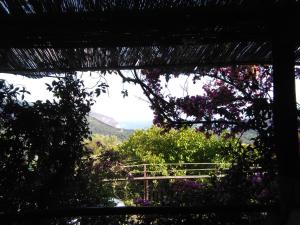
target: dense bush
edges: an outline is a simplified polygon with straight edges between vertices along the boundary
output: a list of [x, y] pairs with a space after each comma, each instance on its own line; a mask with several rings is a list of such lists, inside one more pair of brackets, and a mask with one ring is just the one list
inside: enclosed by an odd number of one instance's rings
[[[63, 78], [54, 81], [46, 88], [52, 92], [55, 98], [52, 102], [48, 101], [44, 102], [39, 101], [31, 103], [24, 101], [24, 94], [29, 94], [26, 90], [7, 84], [5, 80], [0, 81], [0, 192], [0, 211], [55, 208], [60, 207], [80, 206], [84, 203], [90, 203], [93, 183], [91, 173], [86, 173], [90, 166], [89, 160], [83, 158], [89, 154], [88, 149], [84, 147], [84, 140], [89, 137], [88, 123], [86, 117], [93, 102], [93, 92], [87, 92], [82, 81], [77, 79], [75, 75], [68, 74]], [[93, 198], [94, 203], [99, 198]]]
[[[148, 172], [148, 175], [183, 175], [185, 173], [180, 166], [172, 166], [172, 170], [165, 164], [170, 163], [194, 163], [226, 162], [227, 166], [222, 167], [220, 171], [209, 173], [213, 176], [209, 179], [202, 179], [194, 181], [184, 180], [181, 182], [172, 180], [164, 181], [149, 181], [149, 188], [152, 195], [156, 195], [150, 205], [180, 205], [233, 204], [240, 204], [241, 200], [245, 204], [274, 202], [277, 199], [270, 200], [277, 192], [275, 182], [271, 179], [270, 175], [260, 168], [260, 162], [261, 156], [259, 151], [251, 145], [241, 144], [239, 140], [225, 133], [220, 136], [212, 134], [203, 133], [191, 128], [176, 130], [172, 129], [168, 131], [154, 126], [147, 130], [137, 130], [129, 139], [118, 146], [118, 150], [123, 154], [127, 164], [133, 163], [138, 164], [146, 163], [151, 164], [160, 164], [155, 166], [148, 166], [147, 170], [154, 171], [161, 171], [161, 173], [153, 172]], [[138, 198], [142, 198], [144, 185], [142, 182], [127, 182], [129, 196]], [[142, 176], [143, 167], [140, 167], [141, 174], [134, 173], [133, 176]], [[226, 177], [221, 177], [215, 176], [222, 173]], [[265, 193], [269, 196], [265, 198], [260, 197]], [[222, 169], [229, 166], [227, 171]], [[182, 185], [180, 188], [173, 188]]]
[[152, 128], [145, 130], [138, 130], [119, 146], [119, 150], [124, 154], [128, 155], [128, 161], [137, 162], [151, 163], [155, 164], [162, 163], [173, 163], [196, 162], [204, 162], [206, 163], [219, 161], [223, 159], [223, 154], [229, 150], [235, 152], [238, 145], [238, 139], [230, 138], [226, 134], [219, 136], [211, 134], [206, 134], [199, 132], [192, 128], [181, 129], [179, 130], [172, 129], [166, 132], [164, 129], [154, 126]]

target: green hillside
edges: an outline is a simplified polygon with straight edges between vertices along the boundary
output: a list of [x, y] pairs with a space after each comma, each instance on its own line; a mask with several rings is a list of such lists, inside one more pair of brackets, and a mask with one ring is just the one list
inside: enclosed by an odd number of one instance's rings
[[90, 129], [93, 134], [98, 134], [96, 133], [103, 135], [112, 135], [117, 136], [120, 140], [124, 140], [128, 138], [128, 136], [134, 132], [134, 130], [122, 129], [117, 128], [109, 125], [93, 117], [89, 116], [88, 119]]

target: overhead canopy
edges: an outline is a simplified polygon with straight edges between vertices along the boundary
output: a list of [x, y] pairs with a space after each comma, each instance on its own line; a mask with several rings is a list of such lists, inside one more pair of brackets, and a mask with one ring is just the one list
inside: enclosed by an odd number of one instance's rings
[[[60, 73], [72, 71], [83, 71], [96, 70], [171, 67], [222, 66], [237, 64], [272, 64], [271, 41], [279, 37], [289, 37], [296, 41], [300, 41], [300, 30], [295, 29], [300, 26], [300, 3], [296, 0], [288, 1], [268, 0], [187, 0], [183, 1], [175, 0], [64, 0], [0, 0], [0, 72], [16, 73], [34, 77], [39, 77], [54, 73]], [[300, 50], [296, 50], [296, 63], [300, 63]], [[284, 32], [279, 27], [287, 27]]]
[[300, 64], [300, 50], [299, 46], [300, 36], [300, 0], [294, 0], [0, 0], [0, 72], [17, 73], [32, 77], [41, 77], [51, 74], [77, 71], [165, 67], [172, 68], [177, 67], [183, 69], [187, 67], [192, 68], [200, 66], [223, 66], [237, 64], [270, 64], [274, 62], [274, 107], [275, 147], [278, 153], [279, 171], [282, 177], [280, 185], [283, 214], [285, 219], [290, 210], [299, 205], [299, 165], [299, 156], [297, 126], [297, 116], [295, 96], [294, 51], [296, 58], [296, 64]]

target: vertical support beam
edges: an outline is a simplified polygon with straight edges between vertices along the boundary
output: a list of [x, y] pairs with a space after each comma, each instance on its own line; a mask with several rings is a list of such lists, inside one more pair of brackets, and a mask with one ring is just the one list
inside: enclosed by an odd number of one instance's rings
[[292, 41], [273, 41], [273, 65], [274, 73], [273, 71], [274, 91], [274, 121], [276, 148], [278, 151], [279, 168], [281, 176], [292, 177], [299, 174], [299, 171], [294, 169], [299, 168], [298, 134], [297, 129], [297, 112], [296, 105], [295, 82], [294, 68], [295, 64], [294, 52], [295, 48]]
[[[279, 169], [280, 189], [281, 205], [284, 216], [288, 216], [288, 213], [296, 207], [300, 202], [298, 198], [300, 190], [297, 190], [299, 184], [300, 170], [299, 172], [300, 165], [298, 145], [297, 118], [295, 87], [295, 73], [294, 75], [295, 58], [294, 53], [295, 49], [295, 45], [293, 41], [285, 38], [280, 38], [273, 41], [273, 65], [274, 73], [273, 71], [274, 91], [274, 118], [275, 140]], [[285, 33], [286, 37], [288, 37], [289, 33]]]

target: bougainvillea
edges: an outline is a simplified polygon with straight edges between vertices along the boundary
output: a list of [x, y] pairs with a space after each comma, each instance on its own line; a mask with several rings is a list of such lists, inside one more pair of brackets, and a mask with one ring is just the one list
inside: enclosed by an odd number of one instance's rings
[[[276, 156], [273, 145], [274, 141], [273, 134], [273, 93], [272, 66], [266, 65], [242, 65], [236, 66], [210, 69], [196, 68], [190, 73], [171, 72], [163, 69], [153, 69], [149, 70], [133, 71], [133, 77], [124, 81], [132, 82], [140, 85], [148, 99], [154, 114], [153, 123], [168, 130], [171, 128], [194, 127], [198, 131], [206, 133], [208, 138], [211, 133], [221, 134], [226, 129], [228, 136], [240, 136], [247, 131], [251, 131], [257, 135], [252, 140], [252, 144], [247, 147], [241, 147], [243, 153], [234, 153], [232, 158], [233, 166], [229, 172], [229, 176], [218, 185], [225, 190], [223, 197], [229, 193], [238, 196], [233, 190], [237, 190], [242, 183], [246, 187], [253, 187], [257, 189], [253, 191], [258, 199], [266, 199], [274, 189], [274, 178], [277, 173], [276, 164], [275, 160]], [[186, 91], [186, 95], [180, 96], [168, 91], [168, 86], [169, 80], [174, 80], [183, 76], [189, 76], [195, 85], [198, 85], [199, 94], [190, 94]], [[261, 167], [264, 173], [256, 173], [251, 177], [242, 171], [251, 170], [253, 165]], [[296, 68], [295, 78], [299, 78], [299, 69]], [[239, 195], [242, 197], [243, 187]], [[235, 175], [230, 177], [230, 172]], [[239, 174], [242, 176], [235, 176]]]
[[[269, 121], [272, 119], [272, 78], [271, 74], [272, 70], [270, 66], [237, 66], [233, 67], [213, 69], [192, 74], [194, 83], [200, 82], [199, 90], [202, 89], [202, 94], [196, 95], [188, 95], [181, 97], [175, 97], [168, 94], [164, 95], [162, 91], [161, 81], [165, 75], [162, 71], [160, 74], [157, 70], [142, 70], [139, 79], [148, 86], [143, 90], [150, 100], [155, 116], [154, 123], [164, 126], [171, 126], [175, 127], [187, 125], [196, 125], [201, 130], [212, 130], [218, 133], [225, 129], [229, 129], [233, 132], [241, 132], [250, 129], [258, 130], [259, 131], [268, 129], [270, 125]], [[179, 75], [173, 75], [174, 78]], [[171, 74], [168, 79], [172, 78]]]
[[[261, 66], [253, 65], [244, 65], [221, 68], [205, 69], [197, 68], [188, 74], [169, 72], [162, 69], [156, 69], [136, 71], [133, 72], [133, 78], [127, 78], [120, 72], [119, 72], [125, 81], [139, 84], [147, 97], [154, 112], [154, 124], [167, 128], [177, 128], [191, 126], [202, 132], [212, 131], [219, 134], [225, 130], [230, 131], [230, 134], [242, 134], [249, 130], [255, 131], [257, 135], [255, 146], [272, 149], [273, 135], [272, 119], [273, 97], [272, 67], [268, 65]], [[179, 97], [167, 91], [168, 81], [181, 76], [190, 76], [195, 84], [199, 84], [199, 94], [187, 95]], [[296, 77], [299, 77], [298, 69], [296, 69]]]

